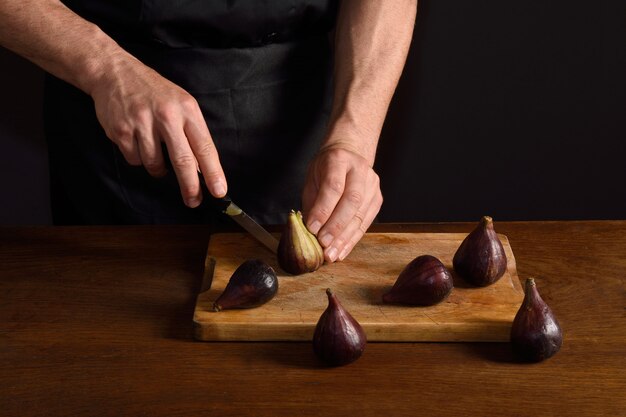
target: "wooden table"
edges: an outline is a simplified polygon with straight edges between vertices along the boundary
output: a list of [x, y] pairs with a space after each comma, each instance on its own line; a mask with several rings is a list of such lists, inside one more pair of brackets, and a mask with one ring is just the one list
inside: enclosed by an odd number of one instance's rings
[[[542, 295], [560, 319], [565, 334], [563, 348], [554, 358], [539, 364], [515, 363], [507, 343], [370, 343], [360, 361], [343, 368], [324, 368], [316, 361], [309, 343], [210, 343], [193, 341], [192, 316], [208, 239], [208, 229], [201, 227], [0, 227], [0, 416], [196, 416], [200, 415], [237, 416], [369, 416], [626, 416], [626, 331], [624, 279], [626, 275], [626, 221], [613, 222], [541, 222], [497, 223], [497, 230], [510, 238], [521, 279], [535, 275]], [[470, 224], [377, 225], [375, 231], [469, 232]]]

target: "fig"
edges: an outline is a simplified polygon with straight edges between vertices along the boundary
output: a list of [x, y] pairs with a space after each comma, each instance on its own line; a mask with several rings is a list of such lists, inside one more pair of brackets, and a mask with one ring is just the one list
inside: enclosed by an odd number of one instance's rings
[[484, 216], [481, 220], [478, 225], [463, 241], [455, 253], [453, 260], [453, 267], [456, 272], [469, 283], [476, 286], [488, 286], [498, 281], [504, 274], [507, 268], [507, 260], [503, 246], [494, 229], [492, 217]]
[[540, 296], [534, 278], [528, 278], [525, 283], [525, 296], [521, 306], [514, 319], [511, 330], [511, 342], [514, 353], [524, 361], [538, 362], [549, 358], [558, 352], [562, 344], [562, 331], [557, 319], [549, 307]]
[[321, 316], [316, 326], [313, 338], [313, 349], [318, 358], [332, 366], [337, 366], [346, 365], [355, 361], [361, 356], [365, 348], [367, 342], [365, 332], [357, 321], [343, 308], [335, 294], [330, 289], [326, 289], [326, 293], [328, 297], [328, 306]]
[[423, 255], [415, 258], [405, 267], [399, 275], [390, 291], [383, 295], [383, 299], [384, 303], [426, 306], [434, 305], [445, 299], [450, 293], [453, 287], [453, 281], [452, 276], [440, 260], [433, 256], [429, 255]]
[[277, 256], [278, 262], [281, 268], [290, 274], [297, 275], [317, 270], [324, 263], [324, 257], [322, 248], [315, 235], [309, 232], [305, 225], [300, 211], [296, 212], [293, 210], [289, 213], [287, 222], [278, 245]]
[[275, 272], [273, 268], [261, 260], [257, 259], [244, 261], [234, 272], [222, 293], [213, 304], [213, 311], [219, 311], [229, 309], [239, 309], [254, 308], [266, 303], [274, 297], [278, 290], [278, 280]]

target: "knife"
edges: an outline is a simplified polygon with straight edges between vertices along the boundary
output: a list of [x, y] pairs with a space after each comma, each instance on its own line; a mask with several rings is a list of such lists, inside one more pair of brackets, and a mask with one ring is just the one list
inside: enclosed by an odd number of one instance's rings
[[274, 253], [277, 253], [278, 244], [278, 240], [248, 215], [227, 196], [220, 198], [212, 197], [207, 187], [203, 175], [198, 167], [198, 175], [203, 191], [206, 191], [212, 200], [213, 206], [217, 208], [225, 214], [229, 216], [245, 230], [249, 233], [261, 243]]
[[229, 216], [255, 238], [274, 253], [277, 253], [278, 244], [278, 240], [261, 226], [254, 219], [249, 216], [227, 196], [220, 198], [213, 198], [216, 204], [222, 212]]

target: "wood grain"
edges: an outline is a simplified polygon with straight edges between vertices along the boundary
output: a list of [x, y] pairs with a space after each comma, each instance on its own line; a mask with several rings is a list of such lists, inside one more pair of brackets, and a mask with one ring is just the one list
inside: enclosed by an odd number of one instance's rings
[[[623, 416], [626, 409], [626, 322], [625, 317], [626, 221], [569, 222], [498, 222], [497, 231], [509, 237], [520, 278], [534, 276], [542, 295], [560, 320], [565, 335], [562, 350], [549, 360], [536, 364], [517, 363], [507, 343], [369, 343], [361, 359], [346, 367], [326, 368], [316, 360], [309, 342], [195, 342], [192, 319], [211, 230], [196, 226], [120, 227], [0, 227], [0, 413], [3, 417], [54, 416], [304, 416], [503, 416], [576, 417]], [[446, 233], [468, 233], [474, 224], [405, 224], [374, 226], [373, 232]]]
[[[427, 307], [408, 307], [382, 303], [382, 294], [389, 290], [404, 267], [417, 256], [427, 254], [437, 257], [452, 272], [452, 257], [466, 235], [462, 233], [367, 233], [345, 261], [325, 265], [313, 273], [293, 276], [282, 271], [277, 263], [276, 256], [260, 245], [246, 233], [222, 233], [213, 235], [210, 241], [207, 257], [210, 273], [204, 274], [213, 284], [198, 296], [194, 317], [197, 339], [208, 341], [311, 341], [317, 321], [327, 305], [325, 289], [330, 287], [340, 299], [342, 304], [362, 325], [369, 341], [441, 341], [508, 341], [511, 324], [523, 298], [523, 292], [517, 275], [514, 256], [506, 236], [501, 236], [508, 262], [506, 274], [492, 286], [481, 288], [472, 287], [455, 275], [455, 287], [449, 297], [438, 305]], [[212, 304], [222, 292], [236, 268], [247, 259], [261, 259], [277, 271], [279, 282], [279, 292], [271, 302], [254, 309], [212, 312]]]

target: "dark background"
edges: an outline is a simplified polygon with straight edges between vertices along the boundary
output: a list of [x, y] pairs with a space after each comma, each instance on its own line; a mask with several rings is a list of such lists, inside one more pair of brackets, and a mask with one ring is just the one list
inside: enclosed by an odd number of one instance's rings
[[[411, 51], [382, 133], [377, 162], [385, 199], [380, 221], [472, 221], [487, 213], [497, 220], [596, 219], [626, 219], [626, 1], [555, 1], [521, 2], [446, 0], [422, 0]], [[41, 97], [43, 73], [33, 65], [0, 48], [0, 138], [3, 150], [0, 156], [0, 224], [47, 224], [51, 222], [48, 204], [47, 155], [42, 133]]]

